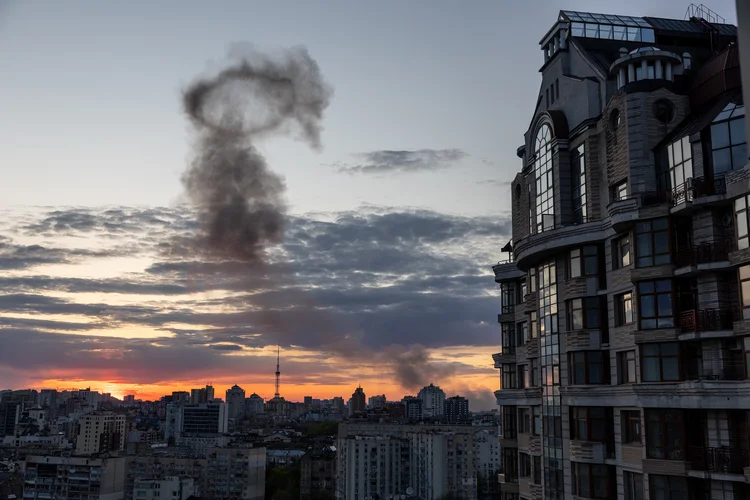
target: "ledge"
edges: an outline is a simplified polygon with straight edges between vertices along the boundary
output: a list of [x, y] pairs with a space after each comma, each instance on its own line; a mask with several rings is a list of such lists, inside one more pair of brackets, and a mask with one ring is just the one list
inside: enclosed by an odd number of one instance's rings
[[499, 283], [504, 281], [515, 280], [520, 278], [524, 276], [524, 272], [518, 269], [515, 262], [503, 262], [492, 266], [493, 271], [495, 275], [495, 281]]
[[515, 259], [518, 267], [523, 269], [529, 267], [535, 261], [558, 253], [565, 247], [581, 245], [605, 239], [605, 225], [603, 221], [593, 221], [584, 223], [559, 227], [528, 236], [517, 242], [515, 248]]

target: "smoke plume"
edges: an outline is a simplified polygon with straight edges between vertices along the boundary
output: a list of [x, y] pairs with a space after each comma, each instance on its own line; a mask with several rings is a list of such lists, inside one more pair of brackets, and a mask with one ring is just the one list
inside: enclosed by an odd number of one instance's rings
[[270, 170], [264, 158], [254, 146], [254, 141], [261, 137], [274, 134], [288, 134], [296, 130], [314, 149], [320, 149], [321, 116], [329, 103], [332, 91], [324, 81], [317, 64], [304, 48], [289, 49], [276, 59], [246, 48], [236, 48], [230, 53], [233, 63], [214, 77], [195, 81], [183, 94], [183, 108], [195, 129], [194, 157], [182, 180], [188, 197], [196, 210], [201, 230], [201, 243], [215, 254], [242, 261], [261, 262], [266, 245], [282, 242], [285, 221], [284, 181]]

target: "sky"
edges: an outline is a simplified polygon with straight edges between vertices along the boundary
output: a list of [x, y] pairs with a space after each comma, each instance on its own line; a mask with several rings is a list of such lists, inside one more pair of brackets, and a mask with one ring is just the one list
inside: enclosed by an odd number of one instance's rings
[[[539, 89], [542, 54], [537, 44], [563, 9], [683, 19], [687, 2], [506, 1], [258, 2], [49, 2], [0, 0], [0, 66], [3, 70], [0, 164], [0, 387], [93, 387], [120, 395], [130, 393], [149, 398], [212, 381], [220, 393], [234, 382], [265, 397], [272, 396], [276, 344], [282, 347], [282, 394], [288, 398], [349, 396], [360, 383], [368, 395], [384, 393], [395, 400], [429, 382], [471, 397], [475, 407], [491, 407], [499, 378], [490, 357], [500, 343], [497, 293], [490, 268], [510, 236], [508, 183], [520, 166], [515, 152], [529, 123]], [[270, 134], [253, 143], [285, 184], [284, 200], [288, 208], [284, 242], [270, 246], [262, 267], [174, 251], [174, 243], [201, 231], [180, 180], [196, 151], [194, 129], [182, 111], [181, 94], [199, 77], [210, 77], [226, 66], [227, 51], [238, 43], [251, 44], [259, 52], [277, 54], [290, 47], [305, 47], [333, 92], [323, 116], [319, 151], [292, 134]], [[734, 0], [711, 3], [709, 7], [735, 23]]]

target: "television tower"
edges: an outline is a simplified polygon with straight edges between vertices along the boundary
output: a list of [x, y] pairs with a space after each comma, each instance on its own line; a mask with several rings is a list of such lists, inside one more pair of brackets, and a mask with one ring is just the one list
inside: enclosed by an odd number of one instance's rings
[[275, 376], [275, 391], [274, 398], [278, 399], [280, 396], [279, 390], [280, 382], [280, 377], [279, 354], [279, 347], [277, 344], [277, 362]]

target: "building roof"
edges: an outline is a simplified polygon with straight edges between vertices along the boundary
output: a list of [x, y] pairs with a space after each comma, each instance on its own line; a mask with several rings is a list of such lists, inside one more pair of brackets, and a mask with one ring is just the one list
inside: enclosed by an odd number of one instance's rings
[[[677, 32], [702, 34], [708, 31], [708, 26], [694, 20], [681, 20], [651, 17], [645, 17], [644, 19], [657, 30], [661, 32]], [[732, 25], [727, 24], [709, 23], [720, 35], [737, 37], [737, 27]]]

